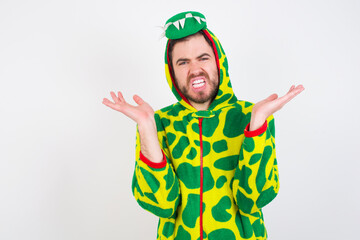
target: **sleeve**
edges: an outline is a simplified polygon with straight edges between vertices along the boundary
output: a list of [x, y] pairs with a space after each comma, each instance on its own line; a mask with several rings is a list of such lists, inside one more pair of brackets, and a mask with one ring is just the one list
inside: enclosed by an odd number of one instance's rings
[[135, 168], [132, 183], [132, 191], [135, 198], [139, 205], [144, 209], [162, 218], [169, 218], [173, 217], [179, 204], [180, 194], [179, 182], [170, 159], [169, 151], [167, 147], [166, 135], [158, 116], [155, 115], [156, 124], [157, 124], [158, 137], [163, 154], [163, 162], [159, 163], [154, 163], [145, 158], [141, 153], [139, 132], [137, 130], [136, 141], [136, 157]]
[[239, 161], [238, 165], [235, 171], [234, 179], [232, 187], [234, 199], [241, 211], [251, 214], [258, 211], [273, 200], [276, 196], [279, 190], [279, 180], [277, 163], [275, 149], [275, 134], [274, 119], [271, 115], [265, 122], [263, 126], [254, 131], [248, 131], [249, 123], [244, 132], [244, 140], [240, 150]]

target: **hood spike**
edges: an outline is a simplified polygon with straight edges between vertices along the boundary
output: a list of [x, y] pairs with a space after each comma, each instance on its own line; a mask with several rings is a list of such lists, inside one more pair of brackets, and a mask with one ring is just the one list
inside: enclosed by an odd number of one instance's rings
[[193, 17], [198, 21], [199, 24], [201, 24], [200, 17], [196, 16]]
[[173, 25], [179, 30], [179, 21], [175, 21], [174, 23], [173, 21]]
[[185, 18], [181, 19], [179, 21], [182, 28], [186, 27], [185, 26]]

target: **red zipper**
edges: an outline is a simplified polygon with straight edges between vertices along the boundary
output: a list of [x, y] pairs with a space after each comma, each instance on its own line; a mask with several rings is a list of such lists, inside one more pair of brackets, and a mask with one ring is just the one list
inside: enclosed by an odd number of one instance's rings
[[203, 206], [202, 202], [203, 204], [203, 150], [202, 131], [202, 122], [203, 118], [199, 118], [199, 127], [200, 145], [200, 240], [203, 240], [203, 218], [202, 214], [203, 210], [202, 208]]

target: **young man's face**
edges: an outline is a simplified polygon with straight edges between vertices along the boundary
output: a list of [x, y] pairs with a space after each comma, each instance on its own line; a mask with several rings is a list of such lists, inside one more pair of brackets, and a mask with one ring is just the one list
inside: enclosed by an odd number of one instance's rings
[[219, 83], [217, 66], [214, 52], [207, 42], [201, 34], [197, 34], [184, 41], [182, 41], [175, 44], [172, 51], [172, 62], [176, 83], [179, 89], [194, 107], [198, 110], [206, 110], [209, 106], [212, 100], [216, 97]]

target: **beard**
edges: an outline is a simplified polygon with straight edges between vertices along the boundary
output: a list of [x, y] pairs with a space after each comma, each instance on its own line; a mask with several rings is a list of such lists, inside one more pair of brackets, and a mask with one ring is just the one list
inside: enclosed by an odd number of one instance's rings
[[[194, 102], [198, 104], [202, 104], [208, 102], [210, 99], [211, 103], [215, 98], [217, 96], [218, 90], [219, 84], [218, 86], [218, 81], [215, 80], [217, 79], [210, 79], [209, 75], [205, 72], [202, 72], [202, 73], [194, 75], [194, 74], [190, 75], [187, 79], [187, 82], [185, 86], [183, 86], [179, 87], [179, 86], [176, 79], [175, 82], [178, 88], [181, 92], [186, 98], [188, 100]], [[201, 91], [196, 93], [196, 95], [194, 96], [190, 94], [190, 90], [189, 88], [191, 79], [195, 77], [199, 77], [200, 76], [204, 76], [206, 80], [206, 85], [207, 83], [210, 88], [210, 92], [208, 93]]]

